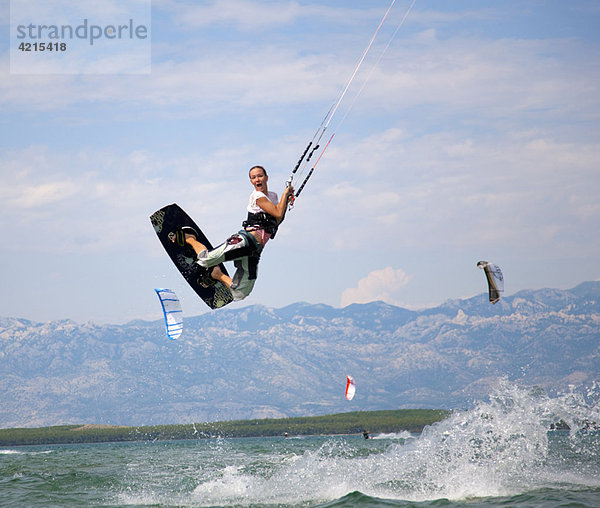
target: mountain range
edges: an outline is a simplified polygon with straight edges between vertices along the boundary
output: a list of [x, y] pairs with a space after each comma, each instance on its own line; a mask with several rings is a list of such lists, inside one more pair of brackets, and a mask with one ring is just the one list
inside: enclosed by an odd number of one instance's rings
[[[81, 324], [68, 320], [39, 323], [17, 318], [0, 318], [0, 427], [32, 427], [73, 423], [139, 425], [318, 415], [347, 411], [412, 408], [458, 408], [488, 396], [500, 379], [554, 391], [567, 391], [570, 385], [584, 386], [600, 379], [600, 281], [589, 281], [568, 290], [546, 289], [521, 291], [492, 305], [483, 294], [468, 299], [452, 300], [432, 309], [410, 310], [379, 302], [336, 308], [321, 304], [297, 303], [278, 309], [255, 305], [237, 309], [222, 309], [184, 320], [184, 332], [178, 340], [168, 340], [163, 320], [135, 321], [122, 325]], [[347, 373], [356, 379], [356, 397], [350, 402], [344, 398]]]

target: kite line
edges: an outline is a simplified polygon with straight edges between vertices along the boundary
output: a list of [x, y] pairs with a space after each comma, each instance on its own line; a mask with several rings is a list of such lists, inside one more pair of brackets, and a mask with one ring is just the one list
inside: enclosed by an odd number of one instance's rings
[[[286, 184], [290, 186], [295, 179], [300, 179], [308, 166], [311, 159], [319, 150], [321, 141], [339, 107], [371, 48], [378, 34], [386, 20], [396, 1], [392, 1], [365, 49], [362, 54], [352, 73], [341, 92], [337, 100], [330, 108], [315, 133], [297, 162]], [[401, 27], [404, 23], [417, 0], [412, 0], [411, 4], [390, 38], [370, 72], [357, 93], [341, 121], [336, 127], [320, 152], [313, 165], [290, 201], [289, 208], [292, 208], [295, 200], [299, 195], [312, 175], [317, 165], [333, 139], [337, 131], [343, 122], [370, 78], [374, 70], [378, 65]]]

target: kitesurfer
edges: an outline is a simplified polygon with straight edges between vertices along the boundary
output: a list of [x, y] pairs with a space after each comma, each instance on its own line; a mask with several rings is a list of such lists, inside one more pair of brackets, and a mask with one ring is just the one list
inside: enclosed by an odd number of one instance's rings
[[[249, 171], [249, 179], [255, 190], [251, 193], [247, 209], [248, 213], [247, 219], [242, 223], [242, 229], [228, 238], [225, 242], [215, 248], [210, 250], [198, 240], [198, 236], [192, 228], [186, 227], [181, 229], [185, 236], [185, 241], [193, 248], [197, 255], [197, 263], [201, 266], [210, 270], [210, 277], [223, 283], [229, 288], [235, 300], [242, 300], [250, 294], [257, 278], [257, 269], [261, 253], [268, 240], [274, 237], [281, 222], [284, 218], [288, 202], [293, 195], [294, 190], [291, 185], [286, 185], [280, 200], [276, 193], [268, 190], [268, 174], [263, 166], [253, 166]], [[223, 262], [233, 260], [237, 271], [232, 278], [222, 272], [218, 265]]]

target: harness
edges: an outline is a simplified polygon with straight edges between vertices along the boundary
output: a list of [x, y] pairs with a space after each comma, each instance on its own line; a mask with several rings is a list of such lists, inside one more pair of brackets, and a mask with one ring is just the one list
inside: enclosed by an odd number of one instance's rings
[[248, 212], [247, 219], [242, 222], [242, 227], [246, 229], [250, 227], [250, 230], [255, 229], [264, 229], [271, 237], [271, 239], [275, 237], [279, 225], [276, 218], [268, 214], [263, 211], [256, 213]]

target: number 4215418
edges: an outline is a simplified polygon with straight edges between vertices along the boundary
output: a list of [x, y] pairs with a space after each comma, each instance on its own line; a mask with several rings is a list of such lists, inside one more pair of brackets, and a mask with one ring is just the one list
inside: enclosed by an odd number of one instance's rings
[[42, 42], [40, 43], [36, 42], [32, 43], [28, 42], [23, 42], [17, 47], [21, 51], [29, 52], [33, 51], [37, 52], [50, 51], [66, 51], [68, 45], [64, 42], [61, 43], [57, 42], [50, 42], [46, 43]]

